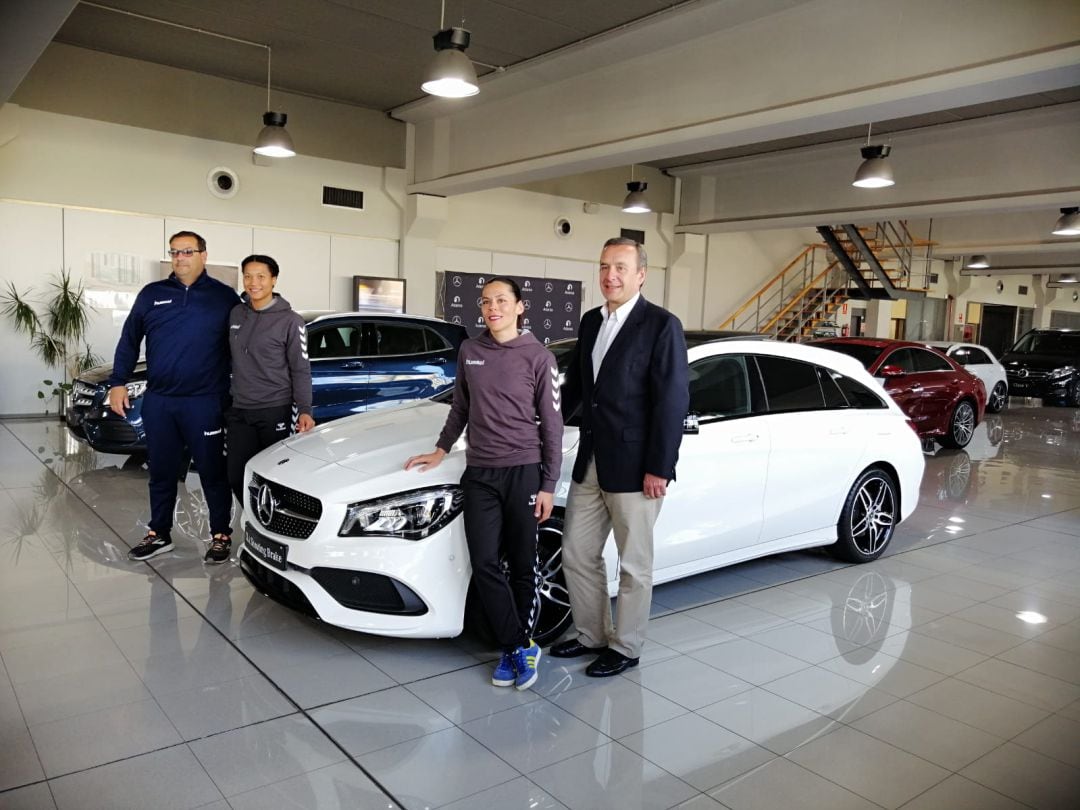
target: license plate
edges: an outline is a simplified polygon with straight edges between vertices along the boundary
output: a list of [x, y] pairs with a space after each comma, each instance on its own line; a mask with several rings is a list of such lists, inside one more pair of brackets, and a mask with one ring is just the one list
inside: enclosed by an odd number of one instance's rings
[[254, 556], [271, 566], [283, 571], [287, 569], [287, 559], [288, 549], [286, 545], [262, 536], [248, 525], [245, 528], [245, 545]]

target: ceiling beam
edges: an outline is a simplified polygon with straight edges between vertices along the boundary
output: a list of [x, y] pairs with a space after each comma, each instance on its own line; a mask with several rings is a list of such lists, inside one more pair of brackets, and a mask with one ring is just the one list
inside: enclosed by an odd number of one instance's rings
[[75, 7], [78, 0], [4, 0], [0, 28], [0, 105], [7, 102]]

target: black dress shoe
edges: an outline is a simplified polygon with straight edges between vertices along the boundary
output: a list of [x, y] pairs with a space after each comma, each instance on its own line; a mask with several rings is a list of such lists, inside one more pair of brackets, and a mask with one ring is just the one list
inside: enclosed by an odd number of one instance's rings
[[586, 675], [592, 677], [611, 677], [639, 664], [639, 658], [630, 658], [614, 650], [607, 649], [592, 663], [586, 669]]
[[558, 658], [573, 658], [588, 655], [596, 655], [604, 652], [608, 650], [606, 646], [597, 648], [593, 648], [585, 646], [576, 639], [571, 639], [552, 646], [549, 651], [549, 655]]

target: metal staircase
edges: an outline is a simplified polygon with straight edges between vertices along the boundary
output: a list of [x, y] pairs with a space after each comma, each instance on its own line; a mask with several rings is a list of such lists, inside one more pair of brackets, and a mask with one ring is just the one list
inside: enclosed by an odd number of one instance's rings
[[809, 245], [716, 328], [723, 330], [753, 331], [787, 341], [799, 341], [828, 332], [841, 305], [850, 299], [892, 299], [925, 297], [934, 243], [911, 236], [905, 221], [877, 223], [873, 228], [859, 228], [853, 225], [823, 226], [817, 228], [824, 242]]

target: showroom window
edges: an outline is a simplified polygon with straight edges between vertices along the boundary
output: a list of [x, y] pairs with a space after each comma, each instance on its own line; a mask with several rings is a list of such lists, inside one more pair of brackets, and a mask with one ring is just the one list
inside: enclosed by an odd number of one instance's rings
[[690, 412], [697, 414], [702, 422], [745, 415], [751, 412], [749, 384], [745, 357], [740, 355], [720, 355], [706, 358], [691, 364], [689, 371]]
[[761, 374], [770, 412], [818, 410], [824, 409], [826, 405], [816, 368], [812, 364], [786, 358], [760, 355], [756, 357]]

